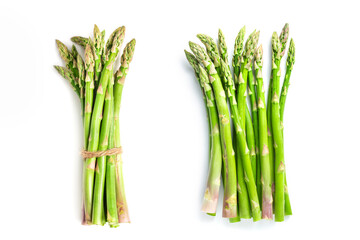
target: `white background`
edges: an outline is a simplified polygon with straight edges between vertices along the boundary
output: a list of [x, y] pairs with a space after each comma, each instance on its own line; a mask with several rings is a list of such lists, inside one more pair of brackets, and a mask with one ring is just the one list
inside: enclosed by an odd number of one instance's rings
[[[0, 239], [15, 239], [29, 237], [40, 239], [61, 239], [65, 237], [91, 239], [287, 239], [339, 237], [349, 239], [357, 239], [359, 223], [359, 136], [360, 132], [359, 103], [359, 10], [355, 1], [215, 1], [47, 1], [3, 1], [0, 5], [0, 66], [1, 72], [0, 115], [1, 145], [0, 198]], [[223, 29], [231, 57], [234, 40], [240, 28], [246, 24], [247, 34], [255, 28], [261, 30], [260, 41], [264, 46], [265, 76], [269, 76], [271, 35], [274, 30], [280, 32], [285, 22], [290, 23], [290, 35], [296, 42], [296, 58], [285, 113], [285, 149], [289, 190], [294, 215], [282, 223], [244, 221], [231, 225], [219, 215], [214, 218], [199, 212], [205, 184], [208, 158], [208, 131], [205, 108], [198, 85], [183, 53], [190, 40], [198, 42], [196, 33], [207, 33], [216, 39], [218, 28]], [[126, 25], [126, 42], [136, 37], [137, 45], [124, 90], [121, 112], [121, 134], [124, 151], [126, 190], [132, 223], [122, 225], [116, 229], [105, 227], [85, 227], [80, 224], [81, 190], [81, 161], [79, 154], [82, 147], [82, 126], [77, 96], [51, 66], [64, 64], [57, 52], [55, 38], [71, 46], [70, 37], [75, 35], [90, 36], [94, 22], [109, 35], [117, 26]], [[217, 211], [221, 214], [221, 203]]]

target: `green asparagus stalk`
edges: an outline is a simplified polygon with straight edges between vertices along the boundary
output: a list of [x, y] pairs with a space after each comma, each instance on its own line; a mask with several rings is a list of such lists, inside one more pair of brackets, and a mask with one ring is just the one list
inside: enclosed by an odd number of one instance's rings
[[273, 61], [272, 66], [273, 81], [272, 94], [271, 109], [272, 123], [274, 143], [275, 155], [275, 163], [274, 167], [275, 173], [275, 221], [284, 221], [285, 204], [284, 200], [285, 176], [284, 172], [285, 168], [284, 157], [283, 140], [280, 122], [280, 108], [279, 104], [280, 88], [280, 78], [281, 74], [279, 65], [281, 56], [281, 46], [278, 35], [274, 31], [272, 38]]
[[[132, 60], [135, 48], [136, 42], [133, 38], [126, 46], [121, 57], [121, 65], [119, 69], [115, 75], [114, 98], [114, 126], [115, 130], [114, 141], [115, 147], [121, 147], [120, 138], [120, 127], [119, 116], [122, 92], [124, 86], [125, 80], [129, 67], [129, 65]], [[115, 161], [116, 173], [116, 194], [118, 217], [120, 223], [129, 223], [130, 221], [129, 213], [125, 193], [125, 189], [123, 177], [123, 164], [122, 155], [118, 154]]]
[[[221, 67], [224, 74], [224, 81], [226, 88], [227, 95], [230, 103], [230, 108], [233, 122], [235, 129], [236, 139], [236, 143], [240, 145], [240, 154], [243, 161], [242, 163], [244, 170], [244, 178], [247, 188], [251, 205], [251, 209], [254, 221], [257, 221], [261, 219], [260, 206], [257, 194], [255, 180], [252, 170], [251, 162], [250, 157], [250, 152], [247, 143], [246, 139], [245, 132], [241, 125], [241, 116], [239, 115], [239, 111], [236, 100], [234, 84], [231, 75], [230, 71], [228, 67], [222, 59], [220, 59]], [[241, 207], [240, 212], [241, 214]]]
[[[221, 80], [223, 80], [221, 68], [220, 63], [220, 57], [218, 48], [215, 42], [210, 36], [203, 34], [197, 34], [198, 39], [205, 45], [207, 53], [210, 59], [214, 65], [215, 70], [218, 74]], [[226, 162], [227, 161], [223, 161], [223, 170], [222, 168], [223, 174], [223, 178], [224, 184], [226, 187], [226, 178], [224, 178], [227, 167], [225, 166]], [[224, 150], [224, 146], [222, 141], [222, 152], [224, 156]], [[225, 198], [223, 204], [223, 216], [224, 214], [225, 202]]]
[[207, 108], [209, 118], [210, 144], [210, 160], [208, 176], [207, 180], [207, 184], [201, 209], [203, 212], [215, 214], [216, 213], [217, 203], [219, 195], [219, 191], [221, 179], [221, 166], [222, 162], [221, 145], [219, 131], [218, 115], [217, 113], [214, 96], [212, 90], [206, 71], [201, 67], [198, 61], [193, 54], [185, 50], [185, 54], [187, 59], [194, 70], [195, 75], [199, 82], [205, 95], [205, 100]]
[[[238, 155], [241, 156], [241, 150], [239, 146], [242, 144], [242, 138], [241, 133], [243, 130], [241, 127], [241, 118], [239, 114], [236, 100], [235, 89], [235, 85], [232, 78], [228, 64], [227, 65], [223, 59], [220, 59], [221, 66], [221, 70], [227, 98], [228, 98], [230, 105], [230, 109], [233, 125], [235, 136], [235, 140], [237, 151], [236, 149]], [[239, 156], [236, 163], [237, 169], [237, 179], [238, 183], [237, 187], [238, 193], [238, 208], [239, 214], [238, 218], [244, 218], [246, 219], [251, 217], [250, 211], [249, 198], [247, 193], [246, 180], [244, 176], [244, 169], [243, 164]], [[230, 219], [230, 222], [236, 222], [238, 219]]]
[[189, 46], [196, 57], [204, 66], [208, 73], [210, 82], [212, 85], [213, 89], [220, 122], [220, 134], [222, 146], [223, 160], [225, 168], [224, 170], [225, 174], [224, 198], [223, 211], [223, 216], [228, 218], [237, 217], [237, 186], [235, 156], [232, 144], [230, 118], [229, 114], [224, 90], [219, 76], [215, 69], [214, 65], [206, 53], [203, 48], [196, 44], [189, 41]]
[[236, 138], [234, 139], [235, 145], [237, 172], [238, 186], [238, 218], [231, 218], [229, 222], [235, 222], [240, 221], [240, 218], [251, 218], [249, 200], [247, 189], [244, 177], [244, 171], [240, 156], [241, 156], [239, 147], [237, 142], [241, 143], [241, 136], [237, 133], [236, 129], [239, 129], [241, 121], [238, 111], [238, 106], [237, 106], [235, 90], [235, 84], [232, 78], [228, 61], [227, 48], [224, 35], [219, 28], [219, 41], [220, 65], [220, 73], [222, 77], [224, 87], [227, 94], [227, 97], [230, 103], [231, 116], [233, 120], [233, 131], [236, 135]]
[[272, 205], [273, 201], [272, 194], [271, 171], [269, 153], [268, 137], [267, 132], [268, 129], [267, 124], [267, 119], [265, 105], [265, 92], [263, 78], [262, 74], [263, 58], [262, 60], [263, 53], [262, 44], [256, 50], [254, 66], [256, 74], [257, 86], [258, 107], [259, 129], [259, 142], [260, 150], [261, 170], [262, 192], [262, 219], [273, 219], [273, 207]]
[[[102, 156], [97, 158], [96, 162], [95, 177], [94, 195], [93, 200], [92, 220], [93, 224], [102, 225], [103, 208], [104, 204], [103, 199], [104, 201], [104, 192], [106, 169], [106, 156]], [[110, 74], [110, 80], [108, 83], [108, 87], [106, 91], [104, 108], [102, 122], [101, 121], [100, 137], [98, 149], [99, 151], [103, 151], [108, 149], [108, 143], [110, 131], [111, 123], [113, 116], [112, 108], [113, 102], [111, 95], [109, 92], [113, 90], [113, 73], [111, 69]]]
[[[256, 79], [254, 78], [252, 69], [248, 72], [248, 92], [250, 99], [250, 104], [252, 112], [252, 119], [254, 135], [255, 144], [255, 148], [254, 155], [251, 156], [255, 159], [256, 173], [254, 174], [256, 181], [257, 188], [259, 199], [261, 199], [262, 190], [261, 189], [261, 166], [259, 154], [259, 136], [258, 109], [257, 105], [256, 86]], [[251, 68], [252, 68], [252, 64], [251, 63]]]
[[[246, 101], [246, 88], [247, 84], [248, 72], [252, 70], [251, 66], [251, 62], [253, 57], [255, 48], [257, 44], [259, 37], [259, 32], [254, 31], [249, 37], [245, 45], [245, 48], [241, 58], [241, 62], [240, 73], [238, 79], [238, 89], [237, 93], [238, 107], [240, 116], [243, 116], [241, 120], [241, 124], [243, 129], [245, 128], [247, 106]], [[261, 220], [260, 206], [257, 192], [256, 183], [256, 179], [253, 173], [251, 165], [251, 160], [246, 158], [242, 157], [245, 173], [245, 178], [247, 177], [249, 180], [248, 185], [248, 191], [250, 195], [250, 199], [252, 204], [253, 217], [254, 221]], [[257, 215], [255, 217], [253, 208], [255, 210]], [[246, 146], [246, 140], [245, 143]]]
[[[116, 32], [114, 35], [111, 48], [107, 48], [106, 57], [105, 56], [106, 61], [101, 75], [100, 82], [98, 87], [92, 114], [91, 121], [90, 134], [88, 147], [88, 151], [93, 152], [98, 150], [99, 139], [100, 131], [100, 125], [102, 117], [102, 113], [104, 102], [105, 94], [111, 75], [112, 68], [124, 38], [125, 31], [125, 27], [121, 27], [120, 29], [115, 30]], [[94, 175], [96, 159], [94, 158], [86, 159], [85, 168], [85, 181], [84, 185], [85, 199], [85, 222], [89, 224], [91, 223], [92, 215], [93, 193], [94, 179]]]
[[[274, 166], [275, 158], [274, 151], [273, 136], [272, 131], [271, 108], [272, 88], [273, 76], [271, 71], [271, 75], [268, 89], [267, 110], [267, 119], [268, 133], [269, 155], [270, 162], [271, 176], [271, 180], [273, 195], [274, 196], [275, 189], [274, 170]], [[286, 23], [282, 30], [280, 35], [279, 38], [281, 46], [280, 61], [282, 57], [283, 55], [284, 57], [286, 46], [286, 45], [289, 33], [289, 25]], [[280, 67], [280, 62], [279, 60], [279, 65]]]
[[[282, 136], [283, 134], [283, 121], [285, 105], [286, 98], [288, 90], [290, 83], [290, 78], [294, 63], [295, 63], [295, 45], [293, 39], [291, 39], [289, 49], [286, 66], [286, 72], [283, 85], [282, 87], [280, 101], [280, 119], [282, 130]], [[291, 205], [290, 202], [288, 190], [287, 186], [286, 173], [285, 174], [285, 215], [292, 215]]]
[[202, 211], [207, 213], [211, 213], [215, 214], [219, 195], [219, 191], [221, 179], [222, 157], [220, 136], [219, 132], [219, 123], [218, 116], [216, 108], [214, 96], [209, 80], [208, 76], [204, 68], [199, 64], [199, 76], [206, 95], [207, 103], [209, 110], [210, 121], [211, 127], [211, 153], [210, 166], [208, 178], [207, 185], [202, 205]]

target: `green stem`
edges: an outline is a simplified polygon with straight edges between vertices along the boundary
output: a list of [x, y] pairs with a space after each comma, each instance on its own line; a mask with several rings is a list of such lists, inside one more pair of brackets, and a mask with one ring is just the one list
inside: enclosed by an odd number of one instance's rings
[[[104, 207], [104, 192], [106, 169], [106, 156], [102, 156], [97, 158], [96, 166], [94, 194], [93, 201], [92, 220], [93, 224], [102, 225], [102, 219]], [[108, 149], [108, 145], [110, 129], [113, 116], [112, 107], [112, 101], [111, 94], [108, 92], [112, 91], [113, 85], [113, 73], [111, 69], [110, 74], [111, 78], [108, 84], [108, 87], [106, 91], [104, 109], [102, 123], [101, 121], [100, 137], [98, 149], [99, 151], [103, 151]]]
[[257, 93], [258, 99], [257, 103], [258, 108], [259, 130], [259, 139], [261, 168], [262, 190], [262, 219], [273, 219], [273, 204], [271, 176], [271, 172], [272, 170], [270, 166], [268, 136], [267, 132], [268, 128], [267, 123], [267, 119], [265, 105], [265, 92], [262, 73], [262, 59], [263, 51], [261, 45], [256, 52], [256, 60], [254, 64], [256, 73], [257, 85]]
[[274, 169], [275, 159], [274, 148], [273, 139], [272, 128], [272, 124], [271, 117], [272, 119], [271, 110], [271, 102], [272, 90], [272, 86], [273, 78], [271, 73], [268, 90], [267, 107], [267, 132], [268, 140], [269, 152], [270, 172], [270, 180], [273, 198], [274, 201], [275, 187], [275, 174]]
[[285, 205], [284, 198], [285, 194], [284, 191], [285, 185], [285, 172], [284, 153], [282, 132], [281, 128], [280, 119], [280, 105], [279, 105], [280, 87], [280, 44], [279, 39], [275, 31], [273, 35], [272, 43], [273, 51], [273, 67], [272, 71], [273, 77], [272, 107], [272, 123], [274, 140], [275, 158], [275, 221], [284, 221]]
[[[284, 115], [285, 103], [288, 91], [290, 84], [290, 78], [293, 67], [295, 60], [295, 45], [293, 39], [291, 39], [290, 43], [289, 50], [286, 67], [286, 72], [283, 85], [282, 87], [280, 99], [280, 119], [282, 130], [282, 135], [284, 138], [283, 129], [284, 131], [284, 126], [283, 121]], [[285, 215], [292, 215], [292, 211], [290, 201], [287, 184], [286, 175], [286, 171], [285, 173]]]
[[209, 172], [207, 181], [207, 185], [202, 205], [202, 211], [208, 213], [216, 213], [217, 203], [219, 195], [219, 191], [221, 180], [222, 157], [220, 136], [218, 114], [216, 108], [214, 96], [212, 90], [207, 74], [203, 68], [199, 64], [200, 72], [200, 77], [203, 88], [206, 95], [208, 114], [210, 118], [210, 130], [211, 140], [210, 161]]
[[[133, 39], [128, 43], [124, 49], [121, 59], [121, 65], [115, 76], [114, 99], [114, 125], [115, 129], [114, 140], [115, 147], [121, 147], [120, 138], [120, 126], [119, 117], [122, 93], [128, 69], [134, 53], [136, 41]], [[117, 154], [115, 162], [116, 172], [116, 196], [118, 216], [120, 223], [129, 223], [130, 221], [129, 213], [125, 194], [125, 190], [123, 174], [123, 162], [121, 154]]]
[[215, 100], [219, 116], [220, 128], [220, 133], [222, 148], [223, 158], [225, 169], [224, 168], [225, 174], [224, 198], [223, 207], [223, 217], [230, 218], [237, 216], [237, 186], [236, 169], [235, 156], [232, 144], [230, 117], [227, 104], [225, 91], [224, 90], [219, 76], [215, 69], [215, 67], [206, 53], [205, 50], [198, 45], [194, 43], [190, 42], [189, 44], [191, 49], [197, 58], [205, 67], [208, 73], [211, 84], [214, 92]]
[[[247, 185], [247, 189], [248, 191], [251, 204], [251, 208], [253, 216], [253, 220], [257, 221], [261, 219], [260, 206], [256, 190], [255, 179], [253, 174], [252, 169], [249, 150], [246, 139], [245, 132], [241, 125], [241, 121], [242, 119], [240, 115], [236, 100], [234, 83], [232, 79], [229, 67], [221, 58], [221, 69], [223, 77], [223, 81], [226, 88], [227, 96], [229, 100], [230, 104], [230, 109], [236, 136], [236, 142], [240, 148], [239, 152], [242, 159], [242, 165], [237, 165], [241, 168], [244, 168], [243, 171], [237, 171], [240, 172], [244, 172], [244, 180]], [[240, 204], [240, 215], [242, 211], [248, 211], [243, 215], [248, 216], [249, 207], [247, 204], [244, 209]], [[242, 189], [238, 189], [238, 190], [240, 197], [242, 193]], [[251, 124], [251, 117], [249, 121]], [[238, 187], [242, 188], [239, 184]], [[245, 197], [243, 200], [247, 200]], [[248, 110], [245, 112], [249, 113]], [[255, 148], [253, 152], [255, 153]]]

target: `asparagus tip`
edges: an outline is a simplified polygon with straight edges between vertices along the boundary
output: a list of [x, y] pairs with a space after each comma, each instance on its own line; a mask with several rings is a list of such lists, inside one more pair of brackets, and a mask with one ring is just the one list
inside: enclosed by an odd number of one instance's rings
[[281, 57], [284, 56], [286, 48], [286, 44], [289, 36], [289, 25], [290, 24], [286, 23], [283, 28], [279, 36], [280, 41], [281, 45]]
[[189, 46], [191, 50], [194, 54], [198, 60], [203, 61], [208, 59], [208, 57], [204, 49], [199, 45], [193, 42], [189, 41]]
[[124, 66], [128, 66], [129, 64], [132, 60], [135, 48], [136, 42], [135, 38], [134, 40], [133, 38], [125, 47], [123, 53], [121, 57], [121, 65]]
[[287, 62], [287, 66], [290, 67], [291, 70], [295, 62], [295, 44], [292, 38], [290, 41], [290, 43], [288, 55]]
[[194, 70], [197, 75], [199, 75], [199, 63], [195, 56], [191, 53], [186, 50], [184, 50], [186, 57], [191, 66]]

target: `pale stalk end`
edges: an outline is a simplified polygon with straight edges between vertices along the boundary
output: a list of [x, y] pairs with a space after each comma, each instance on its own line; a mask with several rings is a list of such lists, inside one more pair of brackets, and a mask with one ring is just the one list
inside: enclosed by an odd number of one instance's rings
[[236, 213], [238, 212], [237, 207], [237, 199], [236, 194], [231, 196], [226, 199], [224, 197], [223, 210], [222, 214], [223, 218], [233, 218], [237, 217], [238, 214]]

